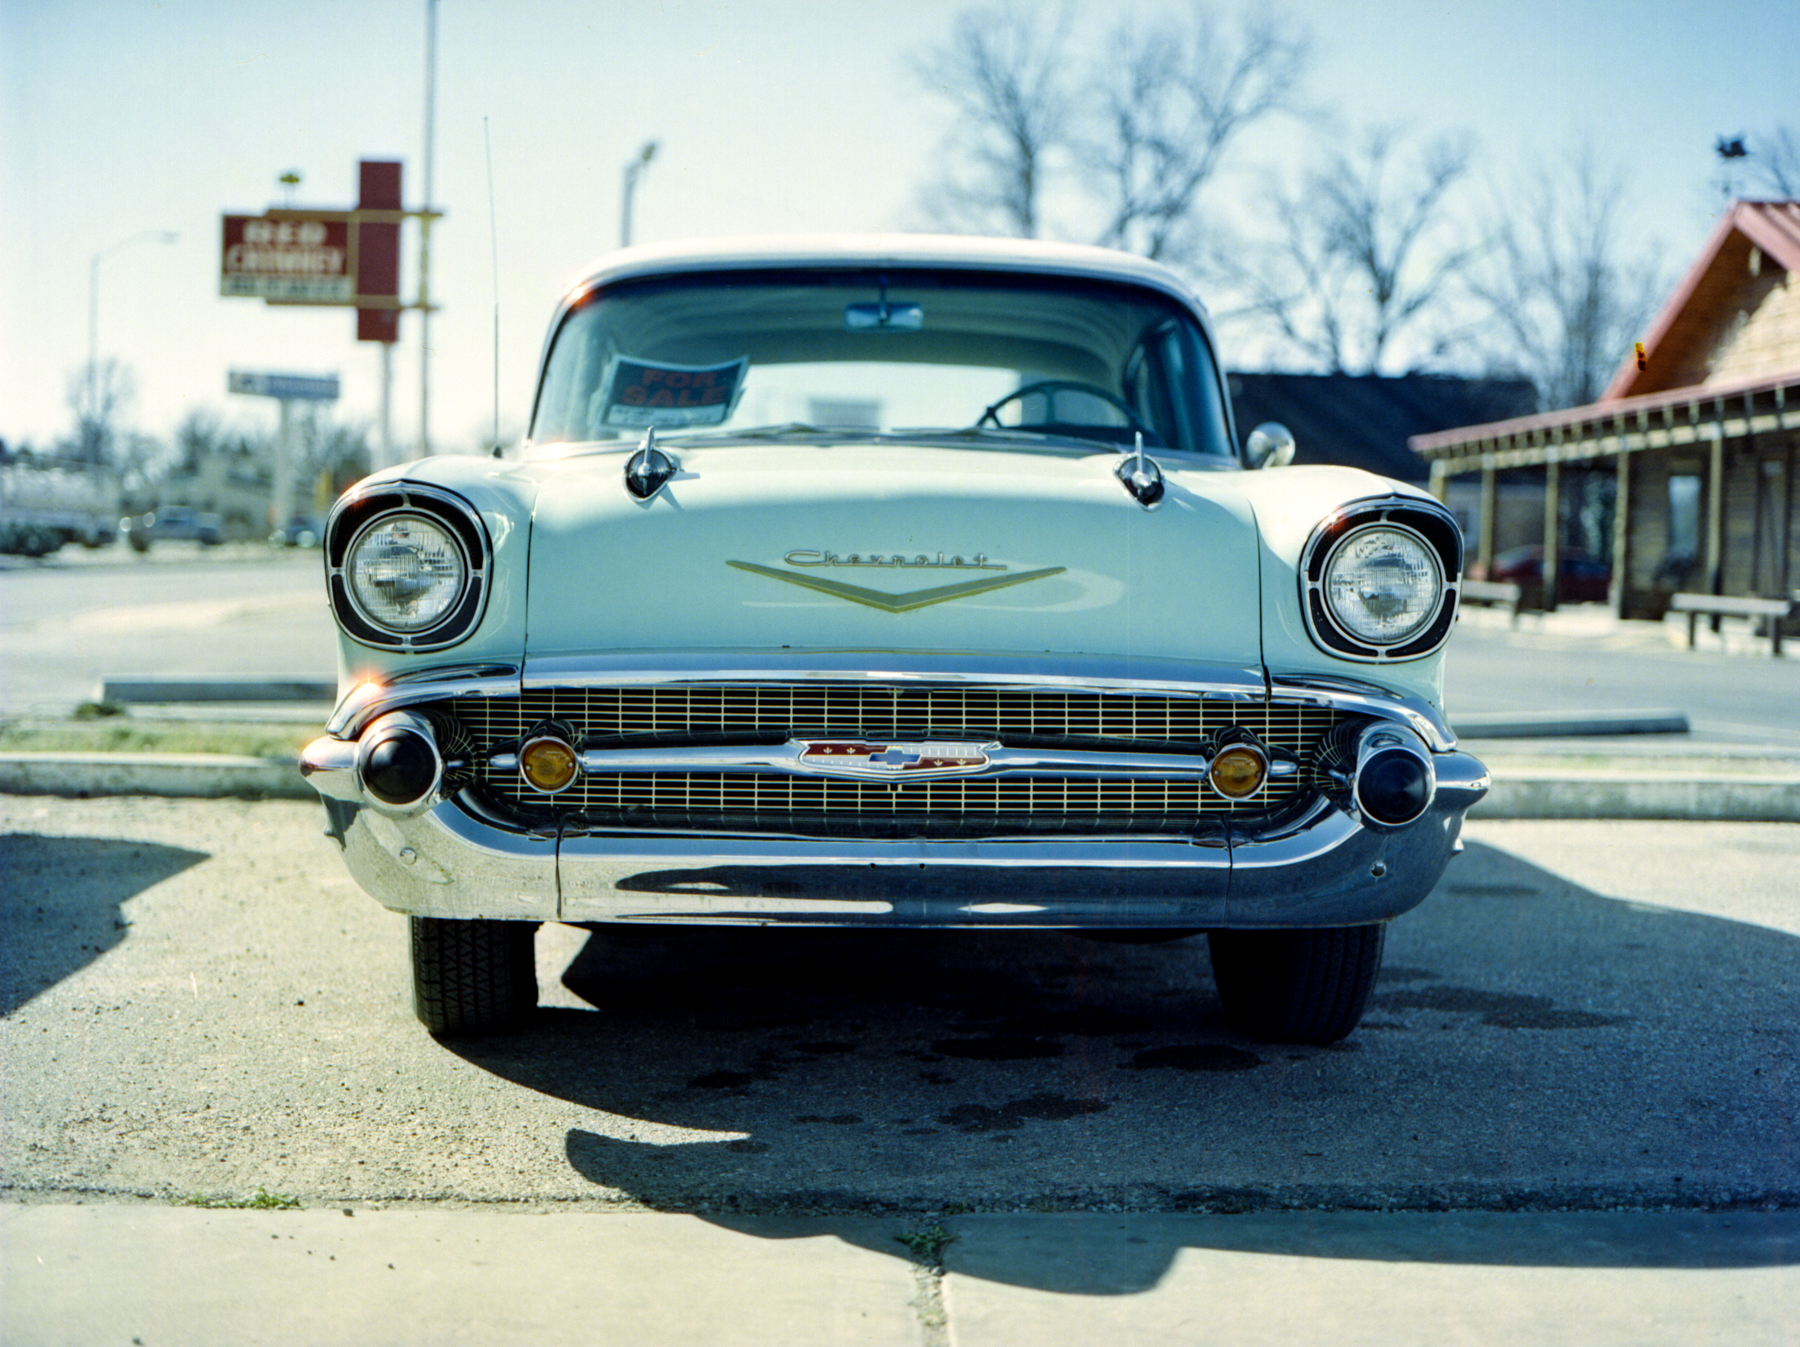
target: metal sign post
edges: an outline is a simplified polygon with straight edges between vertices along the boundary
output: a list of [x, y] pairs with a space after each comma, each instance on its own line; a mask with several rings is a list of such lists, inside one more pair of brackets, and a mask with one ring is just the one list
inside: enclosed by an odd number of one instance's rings
[[293, 514], [294, 479], [292, 442], [292, 405], [296, 402], [333, 402], [339, 397], [339, 380], [336, 375], [318, 376], [230, 371], [228, 375], [228, 393], [275, 398], [279, 406], [279, 428], [270, 513], [271, 536], [284, 538]]
[[[407, 210], [402, 207], [400, 162], [363, 160], [359, 165], [361, 185], [359, 206], [349, 210], [270, 208], [263, 216], [225, 215], [222, 221], [220, 295], [228, 297], [260, 298], [270, 305], [351, 307], [357, 310], [357, 339], [381, 344], [381, 467], [393, 463], [390, 409], [393, 346], [398, 340], [398, 313], [409, 309], [421, 313], [421, 346], [428, 347], [427, 321], [436, 307], [430, 301], [427, 278], [429, 227], [442, 213], [432, 209]], [[407, 219], [420, 220], [420, 280], [417, 302], [404, 303], [399, 296], [400, 225]], [[421, 356], [420, 445], [429, 453], [429, 350]]]

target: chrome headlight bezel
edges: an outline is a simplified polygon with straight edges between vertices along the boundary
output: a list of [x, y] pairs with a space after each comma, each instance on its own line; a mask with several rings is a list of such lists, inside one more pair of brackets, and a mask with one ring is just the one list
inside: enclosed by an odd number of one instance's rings
[[[1371, 663], [1384, 663], [1423, 658], [1439, 650], [1448, 638], [1455, 620], [1463, 557], [1461, 531], [1451, 514], [1436, 502], [1391, 497], [1350, 503], [1317, 526], [1302, 552], [1299, 577], [1301, 607], [1309, 635], [1316, 644], [1338, 658]], [[1352, 542], [1382, 528], [1420, 543], [1438, 567], [1438, 592], [1424, 619], [1390, 641], [1375, 640], [1355, 628], [1333, 605], [1329, 584], [1332, 567]]]
[[[324, 550], [330, 601], [337, 622], [350, 637], [368, 646], [412, 652], [444, 649], [465, 639], [480, 622], [490, 589], [492, 550], [486, 528], [473, 506], [450, 491], [408, 483], [393, 483], [346, 495], [335, 507], [327, 524]], [[386, 526], [411, 517], [440, 532], [449, 543], [461, 572], [454, 595], [438, 615], [415, 627], [388, 622], [359, 599], [351, 570], [358, 548]]]

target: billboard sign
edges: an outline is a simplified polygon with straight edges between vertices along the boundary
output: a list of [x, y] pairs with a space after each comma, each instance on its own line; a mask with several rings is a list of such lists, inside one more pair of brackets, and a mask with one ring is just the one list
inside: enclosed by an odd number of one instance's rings
[[356, 297], [356, 263], [350, 212], [272, 211], [263, 216], [223, 216], [220, 294], [227, 297], [253, 297], [275, 302], [310, 304], [348, 304]]
[[270, 397], [286, 401], [335, 401], [339, 396], [339, 380], [337, 375], [313, 376], [294, 374], [250, 372], [233, 370], [228, 372], [228, 389], [230, 393]]

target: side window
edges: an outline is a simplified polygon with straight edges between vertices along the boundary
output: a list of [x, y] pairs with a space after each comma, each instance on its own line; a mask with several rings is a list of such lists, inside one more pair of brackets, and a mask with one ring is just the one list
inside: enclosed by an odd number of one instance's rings
[[1691, 558], [1697, 556], [1700, 534], [1701, 478], [1696, 474], [1677, 473], [1668, 479], [1669, 510], [1668, 514], [1669, 554]]

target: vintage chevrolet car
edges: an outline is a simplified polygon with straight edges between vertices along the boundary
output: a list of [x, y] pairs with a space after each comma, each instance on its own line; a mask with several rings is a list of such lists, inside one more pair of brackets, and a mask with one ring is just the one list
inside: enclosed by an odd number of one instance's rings
[[1206, 315], [1181, 281], [1159, 265], [1111, 251], [1015, 241], [873, 237], [641, 248], [613, 254], [569, 292], [552, 319], [526, 442], [501, 457], [432, 457], [370, 476], [335, 506], [323, 541], [329, 600], [341, 630], [342, 702], [302, 761], [356, 880], [410, 922], [416, 1012], [433, 1032], [472, 1032], [512, 1025], [537, 1005], [532, 933], [541, 922], [1059, 928], [1141, 939], [1205, 934], [1224, 1012], [1248, 1036], [1329, 1043], [1356, 1027], [1379, 967], [1385, 924], [1424, 899], [1457, 849], [1464, 811], [1486, 791], [1486, 769], [1456, 747], [1441, 710], [1441, 652], [1456, 617], [1462, 540], [1446, 510], [1416, 488], [1342, 467], [1291, 467], [1292, 437], [1265, 425], [1239, 443]]

